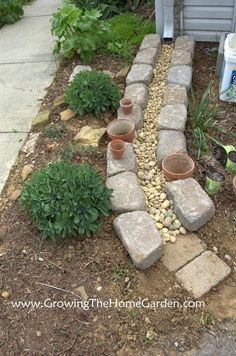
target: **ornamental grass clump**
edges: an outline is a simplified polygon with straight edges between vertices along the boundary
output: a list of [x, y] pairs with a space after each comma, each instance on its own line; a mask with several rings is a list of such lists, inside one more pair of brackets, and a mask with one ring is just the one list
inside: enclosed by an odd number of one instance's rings
[[32, 178], [25, 183], [20, 200], [21, 205], [26, 209], [29, 216], [35, 224], [44, 238], [54, 239], [68, 236], [83, 235], [89, 236], [97, 232], [100, 225], [100, 220], [101, 216], [109, 216], [111, 205], [110, 199], [112, 194], [112, 190], [107, 188], [99, 174], [92, 167], [87, 164], [79, 164], [66, 163], [62, 161], [59, 161], [49, 164], [32, 175]]
[[79, 115], [83, 115], [89, 113], [101, 114], [107, 111], [111, 111], [114, 112], [118, 109], [121, 96], [119, 86], [106, 74], [100, 71], [93, 70], [91, 71], [83, 71], [77, 74], [73, 80], [65, 90], [65, 102], [69, 105], [70, 109], [77, 113]]

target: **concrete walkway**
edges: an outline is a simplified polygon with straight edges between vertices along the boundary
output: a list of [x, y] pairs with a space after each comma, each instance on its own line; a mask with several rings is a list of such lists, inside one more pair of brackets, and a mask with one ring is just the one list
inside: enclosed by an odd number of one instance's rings
[[32, 120], [39, 110], [41, 104], [40, 100], [44, 97], [46, 93], [45, 89], [51, 84], [57, 68], [57, 64], [52, 54], [53, 41], [50, 31], [50, 17], [57, 9], [61, 4], [63, 0], [36, 0], [33, 4], [25, 7], [24, 17], [18, 22], [13, 25], [4, 26], [0, 31], [0, 195], [12, 166], [15, 162], [19, 151], [30, 129]]

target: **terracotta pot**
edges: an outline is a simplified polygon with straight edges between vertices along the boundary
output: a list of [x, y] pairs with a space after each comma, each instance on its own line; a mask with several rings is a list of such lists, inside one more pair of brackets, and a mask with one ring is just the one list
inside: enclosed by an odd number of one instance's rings
[[236, 196], [236, 174], [233, 179], [233, 190]]
[[116, 119], [109, 123], [107, 127], [107, 133], [111, 140], [121, 140], [127, 142], [132, 142], [135, 132], [135, 125], [131, 120], [121, 119]]
[[228, 153], [226, 167], [229, 171], [234, 173], [235, 171], [236, 173], [236, 151], [234, 150], [235, 151], [231, 151]]
[[192, 177], [195, 166], [194, 161], [188, 156], [183, 154], [177, 153], [176, 154], [170, 155], [163, 159], [162, 164], [162, 169], [167, 181], [171, 181], [180, 179], [184, 179]]
[[128, 143], [121, 140], [112, 140], [108, 145], [109, 148], [112, 154], [114, 159], [122, 159], [122, 158], [127, 147]]
[[120, 100], [120, 105], [122, 110], [125, 115], [129, 115], [132, 112], [134, 104], [134, 100], [133, 99], [129, 97], [126, 97]]

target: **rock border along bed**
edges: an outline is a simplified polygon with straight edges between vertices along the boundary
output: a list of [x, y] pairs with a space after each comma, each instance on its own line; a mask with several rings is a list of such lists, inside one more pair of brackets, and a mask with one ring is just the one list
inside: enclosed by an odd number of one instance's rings
[[[146, 269], [161, 258], [162, 262], [169, 271], [176, 272], [176, 277], [182, 286], [196, 298], [200, 297], [225, 278], [232, 271], [223, 261], [206, 249], [206, 245], [199, 240], [195, 234], [187, 233], [184, 227], [190, 231], [196, 231], [213, 217], [215, 211], [214, 204], [194, 178], [165, 183], [165, 180], [160, 170], [162, 160], [166, 155], [178, 152], [187, 153], [186, 140], [184, 133], [187, 119], [188, 92], [190, 88], [192, 79], [192, 64], [194, 53], [195, 41], [189, 36], [182, 36], [176, 39], [174, 50], [169, 46], [163, 49], [170, 58], [168, 63], [160, 63], [155, 67], [156, 61], [161, 59], [161, 44], [160, 37], [154, 33], [145, 37], [135, 58], [126, 79], [126, 88], [123, 96], [131, 96], [134, 100], [135, 104], [133, 112], [125, 118], [134, 121], [138, 132], [138, 136], [134, 143], [129, 145], [122, 160], [114, 160], [108, 148], [107, 157], [107, 186], [114, 189], [112, 201], [112, 210], [120, 215], [114, 219], [114, 228], [137, 268]], [[157, 86], [165, 90], [164, 96], [155, 94]], [[146, 134], [152, 135], [149, 146], [145, 146]], [[144, 132], [145, 125], [152, 127], [151, 133]], [[149, 164], [143, 165], [141, 157], [147, 157]], [[118, 109], [118, 119], [124, 118], [124, 114]], [[155, 208], [157, 201], [154, 193], [158, 190], [158, 209]], [[160, 77], [158, 75], [161, 65], [165, 67]], [[143, 166], [147, 168], [144, 174], [139, 168]], [[144, 146], [140, 148], [139, 141], [144, 140]], [[166, 244], [167, 241], [175, 242], [175, 244]], [[167, 216], [170, 210], [173, 217]], [[155, 178], [154, 184], [148, 183]], [[207, 274], [207, 281], [202, 282]], [[148, 116], [153, 117], [149, 121]]]

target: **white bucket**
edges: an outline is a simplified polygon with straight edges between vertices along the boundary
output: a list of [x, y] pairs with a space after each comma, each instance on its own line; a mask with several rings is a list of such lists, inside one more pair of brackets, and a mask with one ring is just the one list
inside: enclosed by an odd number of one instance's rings
[[221, 81], [220, 86], [220, 99], [224, 101], [235, 102], [236, 102], [236, 33], [232, 33], [228, 35], [225, 41], [224, 50], [224, 65], [222, 71]]

